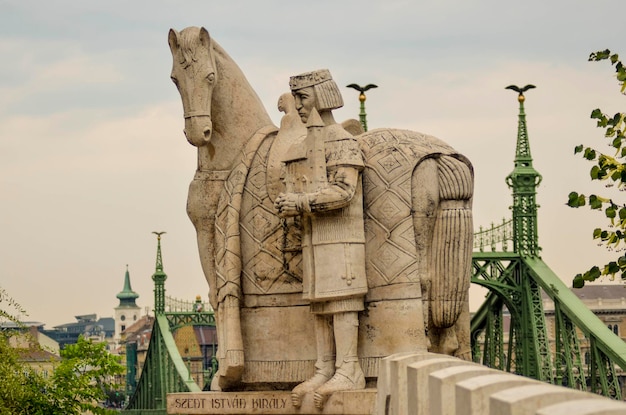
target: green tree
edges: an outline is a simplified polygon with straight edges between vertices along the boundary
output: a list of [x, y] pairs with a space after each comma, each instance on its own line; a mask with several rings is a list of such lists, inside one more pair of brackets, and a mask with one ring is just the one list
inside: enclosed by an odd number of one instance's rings
[[27, 365], [22, 364], [19, 359], [19, 352], [8, 343], [12, 332], [3, 330], [0, 335], [0, 415], [22, 415], [56, 413], [51, 410], [50, 402], [46, 393], [48, 385], [48, 381]]
[[20, 334], [25, 329], [21, 326], [20, 319], [26, 314], [22, 307], [8, 295], [8, 293], [0, 286], [0, 323], [2, 327], [0, 334], [0, 415], [42, 414], [51, 413], [48, 398], [46, 394], [48, 387], [48, 381], [29, 366], [20, 362], [20, 350], [11, 346], [10, 339], [14, 336]]
[[[594, 109], [591, 114], [591, 118], [597, 120], [597, 127], [604, 130], [604, 135], [612, 149], [612, 154], [607, 154], [594, 148], [581, 145], [576, 146], [574, 150], [575, 154], [581, 153], [583, 158], [594, 163], [589, 172], [592, 180], [607, 181], [607, 187], [617, 186], [620, 190], [626, 189], [626, 143], [624, 143], [626, 126], [626, 113], [617, 113], [612, 116], [603, 113], [601, 109]], [[567, 205], [576, 208], [587, 205], [593, 210], [602, 211], [609, 220], [609, 225], [606, 229], [598, 228], [593, 230], [593, 239], [599, 239], [606, 247], [623, 252], [622, 245], [626, 243], [626, 205], [610, 198], [594, 194], [587, 196], [574, 191], [569, 194]], [[575, 276], [573, 282], [575, 288], [582, 288], [586, 281], [593, 281], [603, 276], [614, 276], [619, 275], [621, 279], [626, 280], [626, 255], [620, 253], [615, 260], [601, 266], [594, 266], [585, 272]], [[608, 60], [615, 69], [616, 75], [622, 95], [626, 90], [626, 69], [620, 60], [618, 54], [613, 54], [608, 50], [595, 52], [590, 54], [589, 61], [599, 61]]]
[[51, 377], [46, 378], [20, 361], [20, 351], [10, 346], [10, 337], [24, 332], [19, 319], [25, 315], [24, 310], [0, 286], [0, 323], [10, 322], [17, 328], [9, 330], [0, 330], [0, 415], [78, 415], [88, 412], [98, 415], [110, 414], [114, 412], [101, 407], [99, 403], [107, 399], [107, 393], [118, 386], [114, 383], [115, 376], [124, 373], [124, 368], [119, 362], [119, 357], [111, 355], [106, 349], [106, 344], [93, 342], [80, 337], [76, 344], [66, 346], [61, 352], [61, 362], [55, 369]]
[[62, 362], [55, 370], [51, 380], [53, 384], [54, 391], [55, 407], [59, 408], [59, 414], [80, 414], [88, 410], [95, 414], [106, 414], [111, 412], [98, 406], [98, 403], [107, 399], [107, 390], [114, 386], [114, 377], [123, 373], [125, 369], [119, 362], [119, 357], [111, 355], [106, 349], [106, 343], [94, 343], [90, 340], [86, 340], [81, 336], [76, 344], [66, 346], [61, 352]]

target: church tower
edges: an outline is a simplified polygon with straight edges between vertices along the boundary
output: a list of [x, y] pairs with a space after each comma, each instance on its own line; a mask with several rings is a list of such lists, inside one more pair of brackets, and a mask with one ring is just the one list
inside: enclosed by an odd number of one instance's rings
[[136, 292], [132, 291], [128, 267], [127, 265], [125, 274], [123, 290], [115, 296], [121, 301], [115, 309], [115, 331], [114, 338], [117, 344], [119, 342], [121, 337], [121, 333], [128, 327], [135, 323], [140, 317], [140, 308], [135, 301], [139, 296]]

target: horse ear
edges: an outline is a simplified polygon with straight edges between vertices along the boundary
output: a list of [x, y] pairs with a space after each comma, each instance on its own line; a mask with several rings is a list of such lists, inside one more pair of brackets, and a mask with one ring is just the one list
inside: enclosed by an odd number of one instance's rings
[[202, 45], [208, 48], [210, 47], [210, 45], [211, 39], [208, 30], [201, 26], [199, 35], [200, 39]]
[[168, 36], [168, 40], [169, 46], [172, 52], [173, 52], [179, 48], [179, 32], [178, 32], [174, 29], [170, 29], [169, 32]]

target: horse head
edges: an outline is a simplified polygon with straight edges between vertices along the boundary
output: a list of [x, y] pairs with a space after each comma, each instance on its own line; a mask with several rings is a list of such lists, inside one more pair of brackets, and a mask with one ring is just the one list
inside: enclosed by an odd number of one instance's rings
[[171, 73], [171, 77], [181, 96], [184, 112], [185, 124], [184, 133], [189, 143], [198, 147], [203, 146], [210, 142], [213, 129], [211, 114], [211, 103], [214, 88], [217, 82], [217, 76], [215, 60], [212, 52], [213, 43], [206, 28], [189, 27], [179, 32], [170, 28], [168, 39], [169, 46], [173, 57], [173, 65]]

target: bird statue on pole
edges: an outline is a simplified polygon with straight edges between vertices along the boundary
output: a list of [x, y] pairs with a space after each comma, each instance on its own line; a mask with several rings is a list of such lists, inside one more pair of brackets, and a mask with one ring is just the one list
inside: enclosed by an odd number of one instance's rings
[[152, 233], [156, 235], [157, 235], [158, 240], [162, 239], [161, 238], [161, 235], [167, 233], [164, 231], [159, 232], [153, 231]]
[[365, 103], [366, 97], [365, 92], [373, 88], [377, 88], [378, 86], [374, 84], [369, 84], [363, 87], [353, 83], [346, 86], [352, 88], [359, 91], [360, 111], [359, 118], [364, 131], [367, 131], [367, 124], [365, 108]]
[[530, 89], [536, 88], [536, 86], [531, 84], [527, 84], [527, 85], [521, 88], [515, 85], [510, 85], [504, 88], [506, 89], [510, 89], [518, 93], [518, 101], [523, 102], [524, 100], [524, 92]]

